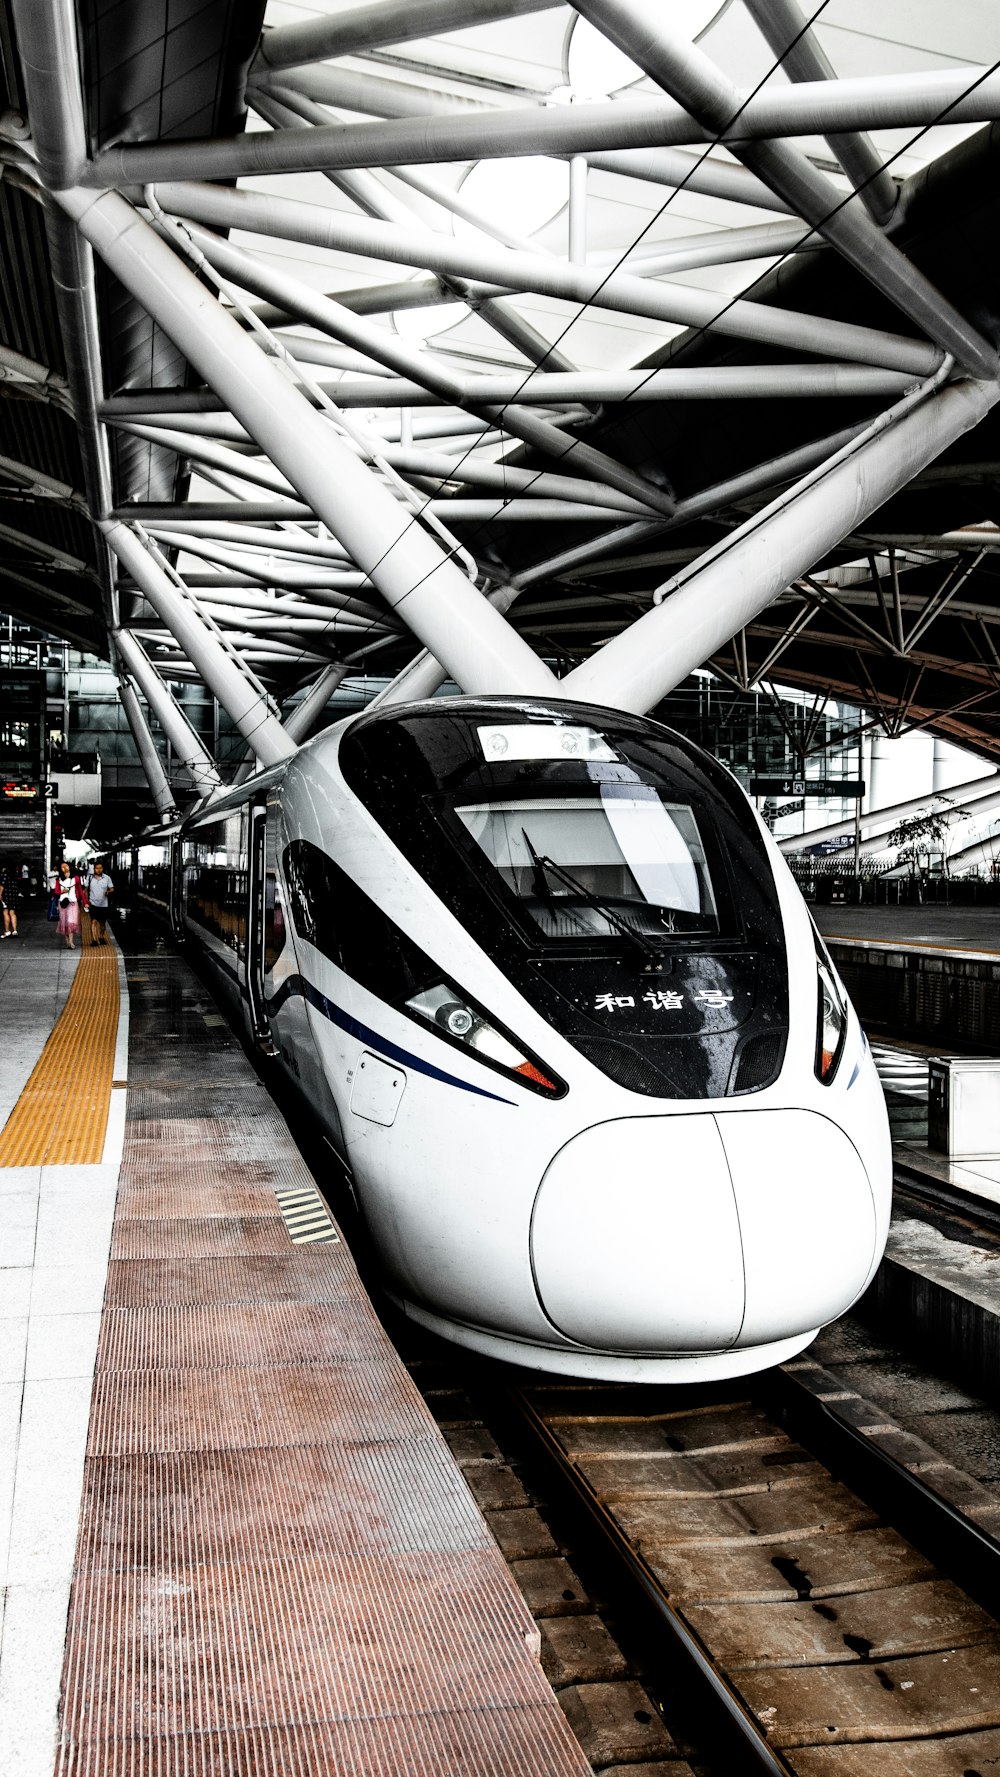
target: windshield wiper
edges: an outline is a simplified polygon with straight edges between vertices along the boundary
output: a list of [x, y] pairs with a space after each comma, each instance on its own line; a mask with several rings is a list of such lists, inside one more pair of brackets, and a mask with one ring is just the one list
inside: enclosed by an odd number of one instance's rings
[[536, 889], [550, 905], [554, 905], [554, 897], [546, 879], [546, 871], [559, 879], [598, 913], [649, 962], [661, 962], [661, 954], [656, 945], [632, 927], [626, 921], [561, 865], [546, 855], [537, 853], [523, 826], [522, 834], [532, 862], [533, 878]]

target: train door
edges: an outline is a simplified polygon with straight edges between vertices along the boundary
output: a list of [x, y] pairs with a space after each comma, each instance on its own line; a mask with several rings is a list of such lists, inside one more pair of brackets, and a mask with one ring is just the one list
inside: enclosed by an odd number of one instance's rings
[[179, 831], [168, 842], [169, 861], [168, 920], [175, 938], [183, 938], [183, 836]]
[[[248, 909], [246, 975], [250, 1020], [253, 1034], [258, 1044], [273, 1054], [267, 1012], [264, 980], [268, 883], [266, 860], [266, 840], [267, 808], [264, 803], [254, 803], [249, 810], [248, 859]], [[273, 907], [273, 882], [270, 895]]]

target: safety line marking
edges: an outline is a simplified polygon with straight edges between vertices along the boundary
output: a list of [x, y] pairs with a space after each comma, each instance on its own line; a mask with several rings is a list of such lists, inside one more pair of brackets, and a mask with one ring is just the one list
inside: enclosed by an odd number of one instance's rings
[[333, 1224], [325, 1204], [315, 1187], [279, 1187], [275, 1193], [292, 1244], [339, 1244], [340, 1238]]
[[0, 1136], [0, 1167], [100, 1164], [104, 1150], [113, 1075], [120, 1000], [116, 950], [113, 943], [95, 950], [88, 946], [82, 952], [66, 1003]]

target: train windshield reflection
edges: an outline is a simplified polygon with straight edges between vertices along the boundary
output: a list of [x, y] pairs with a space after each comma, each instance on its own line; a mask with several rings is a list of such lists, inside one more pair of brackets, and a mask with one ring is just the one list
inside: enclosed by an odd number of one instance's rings
[[615, 935], [623, 924], [650, 936], [718, 932], [717, 904], [697, 819], [691, 805], [664, 798], [650, 785], [595, 784], [590, 796], [515, 798], [455, 805], [455, 815], [543, 934], [564, 939]]

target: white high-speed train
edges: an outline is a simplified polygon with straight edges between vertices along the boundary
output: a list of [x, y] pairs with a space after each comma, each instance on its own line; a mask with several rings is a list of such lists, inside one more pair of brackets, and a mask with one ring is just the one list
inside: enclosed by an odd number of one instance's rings
[[890, 1213], [890, 1143], [882, 1093], [864, 1035], [785, 863], [732, 775], [681, 736], [648, 720], [567, 702], [461, 698], [375, 709], [330, 728], [291, 758], [138, 846], [139, 895], [168, 905], [175, 931], [199, 947], [230, 1007], [302, 1090], [344, 1160], [393, 1297], [415, 1321], [473, 1350], [550, 1372], [643, 1382], [723, 1378], [756, 1370], [796, 1353], [864, 1291], [883, 1253]]

